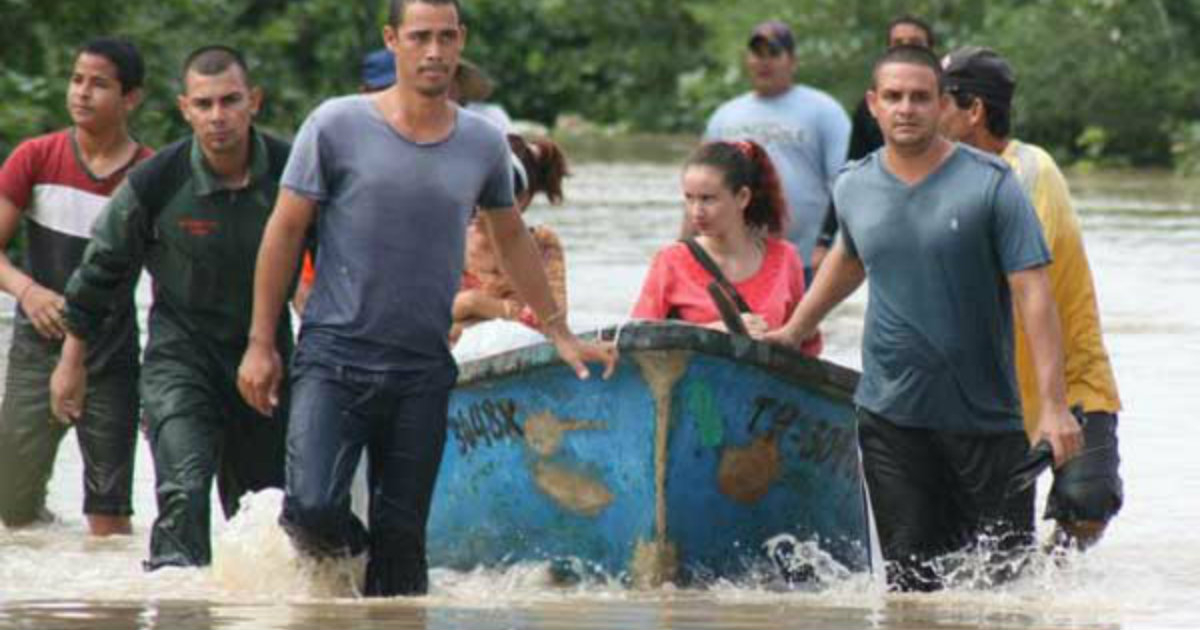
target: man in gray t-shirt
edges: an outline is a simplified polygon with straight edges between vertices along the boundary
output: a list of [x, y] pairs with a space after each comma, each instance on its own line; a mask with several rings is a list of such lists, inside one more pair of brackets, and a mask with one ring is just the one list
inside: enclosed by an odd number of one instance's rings
[[1001, 161], [964, 146], [956, 146], [934, 172], [913, 186], [890, 172], [878, 152], [848, 167], [835, 188], [846, 254], [863, 266], [871, 280], [863, 339], [863, 374], [855, 398], [855, 404], [900, 426], [963, 433], [1012, 433], [1023, 429], [1013, 364], [1012, 303], [1006, 275], [1049, 264], [1049, 255], [1033, 210], [1010, 170]]
[[294, 142], [293, 155], [282, 178], [283, 187], [319, 205], [315, 223], [319, 241], [316, 256], [317, 275], [303, 315], [302, 348], [331, 359], [378, 371], [429, 368], [448, 363], [450, 349], [445, 331], [464, 262], [465, 230], [476, 205], [485, 212], [513, 205], [511, 165], [507, 143], [499, 132], [481, 117], [460, 109], [454, 129], [446, 138], [426, 143], [415, 143], [392, 129], [370, 94], [328, 100], [309, 116]]
[[[580, 342], [565, 325], [566, 313], [554, 303], [535, 247], [513, 204], [510, 158], [502, 132], [448, 100], [448, 90], [466, 38], [455, 0], [394, 0], [384, 38], [396, 61], [397, 84], [380, 93], [331, 100], [317, 109], [305, 123], [297, 139], [258, 258], [251, 339], [239, 372], [239, 387], [249, 403], [262, 411], [273, 408], [282, 368], [269, 328], [282, 308], [310, 224], [317, 223], [316, 282], [305, 310], [292, 370], [285, 499], [281, 523], [304, 553], [321, 557], [368, 553], [365, 595], [423, 594], [428, 587], [425, 547], [425, 522], [445, 442], [448, 399], [457, 371], [448, 348], [452, 301], [462, 271], [466, 225], [477, 207], [505, 270], [564, 359], [584, 379], [588, 374], [583, 361], [604, 362], [606, 378], [615, 365], [612, 345]], [[369, 452], [370, 532], [350, 512], [349, 487], [364, 448]]]
[[779, 21], [769, 21], [758, 25], [752, 32], [747, 44], [745, 61], [754, 89], [720, 106], [708, 120], [704, 140], [753, 140], [766, 148], [779, 176], [790, 211], [787, 237], [796, 247], [806, 268], [806, 280], [811, 278], [811, 270], [818, 265], [823, 251], [814, 256], [820, 231], [830, 203], [831, 183], [845, 160], [851, 126], [849, 118], [840, 104], [829, 95], [815, 88], [793, 83], [796, 64], [793, 35], [789, 27]]
[[[869, 277], [870, 290], [863, 342], [863, 375], [855, 398], [860, 410], [859, 441], [890, 586], [904, 590], [933, 590], [943, 585], [933, 558], [988, 537], [1003, 556], [1032, 543], [1034, 490], [1008, 493], [1009, 474], [1028, 452], [1013, 369], [1012, 310], [1014, 302], [1030, 339], [1044, 395], [1050, 402], [1042, 417], [1041, 433], [1060, 465], [1081, 449], [1079, 428], [1066, 408], [1059, 329], [1045, 270], [1049, 257], [1035, 213], [1008, 168], [998, 160], [938, 136], [939, 117], [949, 104], [942, 87], [940, 62], [925, 48], [901, 46], [890, 50], [876, 63], [868, 101], [885, 137], [885, 148], [846, 168], [834, 188], [842, 234], [790, 322], [768, 339], [796, 346], [813, 332], [821, 319]], [[1001, 556], [990, 578], [1002, 579], [1015, 563]]]

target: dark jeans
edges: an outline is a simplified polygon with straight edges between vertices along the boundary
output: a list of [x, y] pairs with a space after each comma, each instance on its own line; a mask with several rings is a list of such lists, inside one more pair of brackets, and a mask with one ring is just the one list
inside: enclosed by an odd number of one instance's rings
[[[0, 518], [8, 526], [23, 526], [34, 522], [44, 510], [47, 487], [59, 445], [69, 427], [51, 419], [49, 381], [59, 356], [58, 348], [48, 352], [46, 342], [29, 337], [35, 333], [15, 326], [0, 410]], [[137, 361], [132, 356], [129, 363], [114, 362], [99, 371], [89, 370], [89, 380], [82, 418], [70, 426], [75, 429], [84, 467], [84, 492], [83, 513], [90, 515], [128, 516], [132, 514], [131, 494], [138, 420]]]
[[867, 483], [888, 576], [889, 587], [909, 591], [928, 591], [942, 588], [942, 576], [932, 561], [942, 555], [985, 543], [993, 553], [990, 559], [998, 572], [991, 578], [1002, 579], [1012, 557], [1027, 549], [1033, 542], [1035, 492], [1033, 488], [1012, 497], [1004, 495], [1010, 471], [1025, 457], [1029, 447], [1024, 431], [994, 434], [956, 434], [940, 431], [900, 427], [870, 412], [859, 410], [859, 434]]
[[[312, 360], [299, 353], [293, 366], [292, 405], [287, 443], [286, 496], [280, 522], [302, 551], [317, 557], [355, 555], [366, 549], [369, 554], [365, 592], [369, 597], [425, 593], [429, 587], [424, 534], [434, 487], [445, 444], [449, 393], [458, 375], [454, 363], [427, 370], [376, 372]], [[350, 486], [364, 447], [368, 455], [369, 533], [350, 511]]]

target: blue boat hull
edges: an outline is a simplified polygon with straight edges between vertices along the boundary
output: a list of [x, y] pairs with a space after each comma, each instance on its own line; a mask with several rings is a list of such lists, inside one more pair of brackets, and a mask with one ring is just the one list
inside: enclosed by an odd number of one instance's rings
[[621, 359], [613, 379], [579, 381], [545, 344], [462, 365], [462, 376], [450, 402], [450, 434], [429, 522], [429, 556], [433, 565], [460, 568], [569, 557], [580, 559], [611, 575], [624, 575], [641, 584], [737, 576], [765, 561], [764, 542], [782, 533], [819, 545], [846, 569], [868, 568], [868, 527], [851, 395], [857, 375], [849, 370], [746, 339], [679, 324], [632, 324], [619, 332]]

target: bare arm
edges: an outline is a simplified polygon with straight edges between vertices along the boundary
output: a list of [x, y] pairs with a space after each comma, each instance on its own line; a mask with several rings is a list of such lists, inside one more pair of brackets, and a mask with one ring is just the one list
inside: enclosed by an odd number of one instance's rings
[[65, 424], [76, 422], [82, 415], [87, 385], [87, 372], [86, 368], [87, 342], [68, 332], [62, 347], [61, 355], [51, 376], [50, 386], [51, 394], [51, 412], [53, 417]]
[[826, 257], [813, 282], [813, 286], [804, 296], [785, 325], [777, 330], [762, 335], [762, 339], [800, 349], [804, 341], [815, 333], [819, 324], [831, 310], [852, 294], [864, 282], [866, 275], [861, 260], [849, 254], [842, 242], [838, 241]]
[[[565, 311], [568, 305], [566, 279], [565, 256], [562, 245], [556, 234], [548, 228], [542, 227], [532, 231], [534, 241], [540, 253], [543, 267], [546, 273], [552, 296], [561, 311]], [[519, 310], [516, 316], [517, 321], [534, 328], [541, 329], [541, 323], [531, 307], [522, 303], [515, 303]]]
[[455, 297], [452, 308], [454, 322], [474, 322], [495, 319], [505, 319], [512, 320], [518, 317], [520, 306], [514, 301], [501, 299], [492, 295], [481, 289], [467, 289], [459, 292]]
[[518, 211], [513, 208], [499, 210], [483, 210], [480, 216], [502, 269], [522, 299], [534, 311], [542, 325], [543, 332], [554, 342], [562, 359], [574, 369], [581, 379], [589, 376], [584, 362], [595, 361], [605, 364], [605, 379], [610, 375], [615, 367], [616, 357], [615, 347], [610, 344], [580, 342], [567, 326], [565, 308], [560, 310], [552, 294], [537, 248]]
[[62, 339], [67, 330], [62, 316], [65, 304], [61, 295], [40, 285], [30, 276], [13, 264], [6, 253], [7, 248], [19, 227], [23, 212], [5, 196], [0, 195], [0, 287], [14, 296], [38, 333], [48, 339]]
[[[489, 236], [493, 250], [497, 253], [501, 267], [524, 302], [530, 306], [541, 321], [549, 328], [561, 332], [566, 330], [565, 322], [558, 315], [559, 307], [554, 300], [539, 252], [520, 215], [515, 209], [481, 211], [483, 225]], [[547, 330], [548, 336], [554, 330]]]
[[1064, 358], [1059, 320], [1048, 276], [1044, 267], [1009, 273], [1008, 280], [1020, 320], [1029, 341], [1029, 347], [1034, 363], [1041, 401], [1038, 438], [1047, 440], [1053, 448], [1056, 466], [1060, 466], [1076, 455], [1083, 446], [1081, 430], [1068, 408], [1064, 373]]
[[7, 254], [7, 248], [16, 234], [20, 223], [22, 212], [6, 197], [0, 194], [0, 288], [17, 297], [33, 280], [29, 276], [13, 265]]
[[552, 296], [559, 307], [565, 309], [568, 303], [566, 278], [565, 255], [560, 241], [555, 233], [544, 227], [535, 232], [535, 242], [538, 247], [551, 291]]
[[281, 188], [275, 207], [265, 228], [256, 263], [254, 290], [254, 302], [248, 346], [239, 369], [238, 386], [247, 403], [264, 415], [269, 415], [277, 403], [279, 385], [283, 375], [282, 366], [275, 339], [276, 327], [287, 297], [287, 291], [301, 257], [306, 233], [316, 214], [316, 202]]

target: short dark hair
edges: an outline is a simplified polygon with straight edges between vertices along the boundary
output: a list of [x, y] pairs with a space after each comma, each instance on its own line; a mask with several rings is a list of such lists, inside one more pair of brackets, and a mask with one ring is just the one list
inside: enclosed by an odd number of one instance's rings
[[205, 76], [212, 76], [220, 74], [235, 66], [239, 68], [248, 85], [251, 81], [246, 61], [240, 52], [229, 46], [218, 44], [213, 44], [200, 47], [191, 52], [184, 61], [182, 68], [181, 80], [186, 84], [187, 75], [192, 72]]
[[1012, 109], [1010, 105], [1006, 105], [986, 99], [979, 95], [963, 89], [956, 89], [950, 92], [957, 106], [961, 109], [969, 108], [975, 100], [979, 100], [985, 111], [985, 125], [989, 132], [998, 138], [1007, 138], [1012, 132]]
[[402, 22], [407, 5], [412, 4], [421, 3], [435, 5], [452, 5], [455, 9], [461, 22], [462, 12], [462, 8], [459, 0], [389, 0], [389, 15], [388, 24], [394, 28], [399, 26]]
[[890, 45], [892, 33], [896, 26], [903, 25], [909, 25], [914, 26], [920, 29], [925, 33], [929, 46], [932, 51], [936, 46], [936, 39], [935, 34], [930, 24], [923, 19], [913, 14], [905, 14], [892, 19], [888, 24], [886, 31], [886, 44]]
[[943, 69], [939, 60], [932, 51], [924, 47], [909, 45], [901, 45], [890, 48], [877, 58], [872, 69], [872, 89], [877, 87], [878, 72], [885, 65], [892, 63], [903, 63], [927, 67], [933, 71], [936, 76], [939, 94], [944, 92]]
[[78, 49], [75, 59], [84, 54], [88, 54], [103, 57], [115, 66], [118, 80], [121, 85], [122, 93], [126, 94], [143, 86], [145, 71], [144, 61], [139, 51], [133, 43], [125, 39], [109, 37], [101, 37], [90, 40]]

